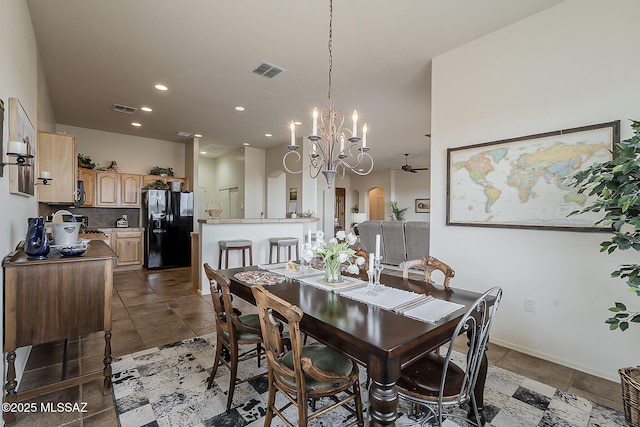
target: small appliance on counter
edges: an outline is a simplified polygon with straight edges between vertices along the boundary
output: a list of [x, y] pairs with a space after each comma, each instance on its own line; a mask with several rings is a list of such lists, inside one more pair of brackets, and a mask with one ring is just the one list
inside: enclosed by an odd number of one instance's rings
[[117, 220], [116, 223], [116, 227], [120, 228], [124, 228], [128, 227], [128, 222], [127, 215], [122, 215], [122, 217]]

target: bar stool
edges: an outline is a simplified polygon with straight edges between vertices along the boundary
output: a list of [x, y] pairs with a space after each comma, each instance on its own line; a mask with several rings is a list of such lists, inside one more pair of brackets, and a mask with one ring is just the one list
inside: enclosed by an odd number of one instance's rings
[[276, 247], [277, 249], [277, 262], [280, 262], [280, 248], [284, 247], [288, 247], [288, 259], [291, 259], [291, 250], [293, 246], [295, 246], [296, 252], [296, 260], [299, 260], [299, 239], [294, 237], [275, 237], [269, 239], [270, 246], [269, 257], [269, 263], [273, 262], [272, 260], [273, 248]]
[[242, 267], [246, 266], [245, 259], [245, 250], [249, 249], [249, 261], [251, 266], [253, 264], [252, 253], [252, 241], [243, 239], [238, 239], [234, 240], [218, 240], [219, 248], [219, 256], [218, 269], [221, 269], [222, 261], [222, 255], [224, 250], [225, 256], [225, 268], [228, 268], [229, 260], [228, 262], [229, 251], [234, 250], [242, 250]]

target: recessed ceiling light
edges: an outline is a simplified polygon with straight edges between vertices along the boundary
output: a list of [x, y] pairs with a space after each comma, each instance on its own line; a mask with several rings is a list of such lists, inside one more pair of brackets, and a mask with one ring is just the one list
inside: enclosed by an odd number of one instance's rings
[[198, 138], [202, 138], [204, 136], [201, 134], [194, 134], [194, 137]]
[[142, 109], [141, 110], [146, 112], [150, 112], [153, 111], [152, 108], [144, 106], [140, 108]]
[[241, 106], [236, 106], [235, 109], [237, 111], [245, 111], [245, 108]]
[[244, 142], [246, 143], [243, 143], [244, 146], [250, 146], [250, 143]]
[[265, 137], [272, 137], [273, 135], [269, 133], [267, 133], [266, 132]]
[[207, 152], [205, 151], [201, 151], [200, 154], [207, 154]]
[[303, 124], [299, 121], [295, 121], [294, 124], [294, 125], [299, 126]]
[[141, 123], [137, 122], [131, 122], [131, 125], [135, 127], [141, 127], [142, 125]]
[[158, 90], [163, 91], [167, 91], [168, 89], [168, 87], [166, 85], [162, 84], [156, 84], [154, 87]]

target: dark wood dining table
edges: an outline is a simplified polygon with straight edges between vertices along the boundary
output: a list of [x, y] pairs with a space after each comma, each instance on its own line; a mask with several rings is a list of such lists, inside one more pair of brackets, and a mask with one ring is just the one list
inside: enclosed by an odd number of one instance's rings
[[[419, 321], [376, 306], [366, 304], [288, 277], [283, 283], [264, 286], [272, 293], [301, 308], [304, 314], [300, 324], [301, 330], [323, 343], [343, 352], [367, 367], [371, 381], [369, 389], [370, 426], [385, 426], [394, 425], [397, 418], [398, 395], [395, 385], [400, 375], [401, 368], [427, 353], [450, 341], [454, 330], [465, 309], [459, 309], [434, 324]], [[428, 294], [436, 298], [470, 306], [481, 294], [456, 288], [445, 289], [439, 286], [429, 285], [418, 279], [405, 279], [383, 273], [380, 281], [384, 285], [415, 292]], [[234, 278], [236, 273], [258, 269], [257, 266], [220, 270], [230, 280], [232, 293], [249, 302], [255, 304], [250, 284]], [[475, 396], [481, 415], [483, 408], [483, 395], [487, 366], [487, 359], [485, 354], [482, 359], [482, 368], [476, 384]]]

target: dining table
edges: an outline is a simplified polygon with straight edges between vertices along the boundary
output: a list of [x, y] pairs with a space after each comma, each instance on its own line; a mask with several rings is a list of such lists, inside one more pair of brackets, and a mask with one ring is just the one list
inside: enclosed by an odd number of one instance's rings
[[[220, 272], [231, 280], [231, 293], [255, 305], [251, 287], [259, 283], [272, 293], [301, 309], [304, 314], [300, 322], [300, 329], [318, 341], [345, 354], [366, 367], [369, 379], [369, 418], [371, 426], [393, 426], [398, 417], [399, 396], [395, 386], [403, 367], [450, 341], [458, 322], [467, 309], [482, 293], [452, 287], [448, 288], [426, 283], [423, 277], [409, 278], [382, 273], [379, 278], [382, 289], [397, 295], [407, 308], [411, 303], [405, 303], [404, 295], [416, 295], [443, 303], [457, 304], [454, 311], [435, 321], [419, 320], [395, 308], [393, 300], [396, 296], [386, 297], [367, 297], [366, 280], [345, 276], [346, 284], [334, 286], [322, 282], [322, 275], [309, 278], [299, 275], [282, 273], [278, 280], [278, 270], [267, 265], [225, 269]], [[475, 391], [476, 402], [483, 421], [483, 395], [488, 363], [485, 353], [482, 358], [482, 364]], [[268, 270], [273, 271], [270, 280], [261, 280]], [[359, 299], [354, 297], [356, 292], [363, 296]]]

